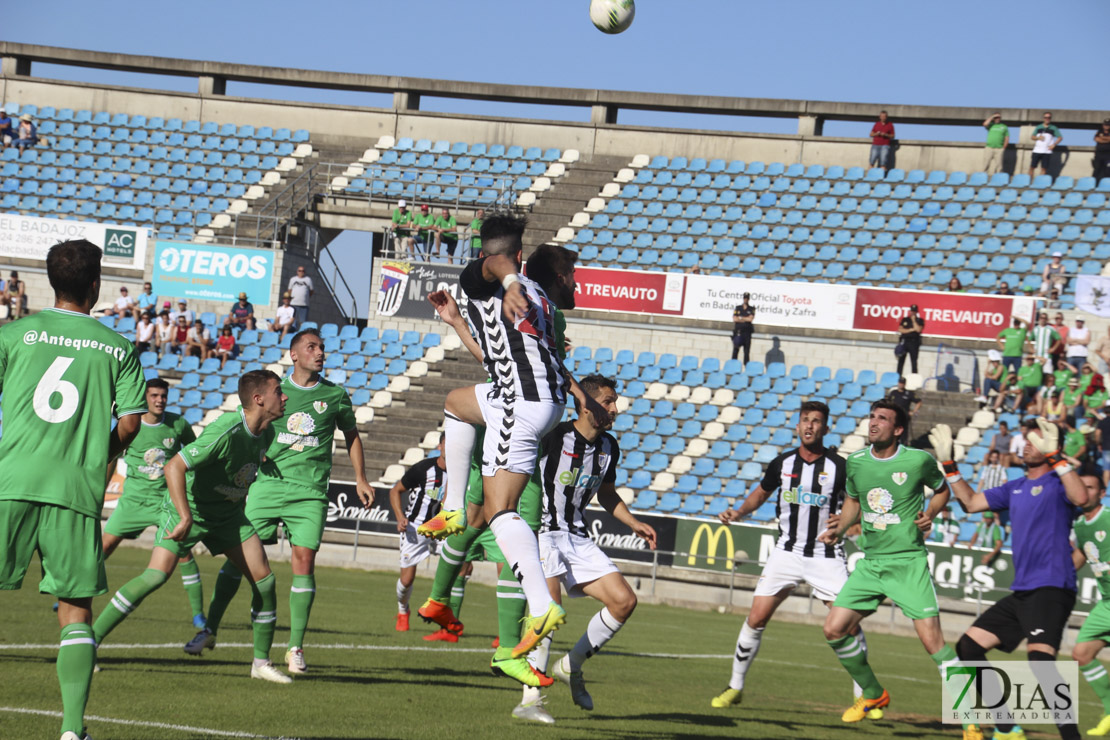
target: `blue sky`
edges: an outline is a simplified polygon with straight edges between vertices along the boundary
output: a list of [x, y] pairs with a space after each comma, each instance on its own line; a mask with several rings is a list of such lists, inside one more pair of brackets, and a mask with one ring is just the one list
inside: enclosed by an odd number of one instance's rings
[[[162, 12], [160, 2], [54, 0], [47, 15], [37, 3], [14, 3], [5, 9], [0, 38], [27, 43], [287, 67], [503, 83], [755, 97], [1009, 108], [1086, 109], [1110, 106], [1101, 79], [1110, 9], [1108, 0], [1015, 0], [1011, 2], [876, 0], [638, 0], [634, 26], [617, 37], [595, 31], [588, 19], [588, 0], [524, 1], [461, 0], [335, 1], [326, 3], [193, 1]], [[795, 132], [797, 123], [629, 112], [619, 122], [778, 132]], [[195, 81], [162, 78], [144, 83], [141, 76], [37, 66], [34, 74], [195, 91]], [[232, 86], [228, 93], [373, 106], [390, 104], [379, 96], [313, 91], [288, 91]], [[899, 137], [978, 140], [982, 129], [904, 127]], [[485, 105], [484, 112], [585, 120], [588, 110], [494, 110]], [[427, 101], [427, 109], [471, 112], [473, 104], [461, 101]], [[854, 124], [827, 125], [826, 135], [855, 135]], [[366, 244], [366, 237], [349, 234], [338, 247], [346, 251]], [[355, 272], [348, 281], [366, 285], [367, 277]]]

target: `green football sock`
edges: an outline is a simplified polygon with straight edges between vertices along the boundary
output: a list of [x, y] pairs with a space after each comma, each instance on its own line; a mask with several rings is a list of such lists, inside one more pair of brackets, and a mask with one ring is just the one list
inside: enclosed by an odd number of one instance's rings
[[509, 651], [519, 643], [521, 637], [522, 621], [525, 616], [527, 605], [523, 590], [508, 564], [503, 564], [496, 587], [498, 620], [499, 651], [504, 650]]
[[1090, 686], [1102, 703], [1105, 714], [1110, 714], [1110, 678], [1106, 669], [1096, 659], [1087, 664], [1079, 666], [1079, 669]]
[[218, 632], [224, 613], [240, 587], [242, 576], [241, 572], [232, 564], [230, 560], [226, 560], [220, 570], [214, 587], [207, 620], [207, 629], [214, 634]]
[[468, 577], [457, 578], [450, 592], [450, 600], [449, 605], [456, 619], [460, 619], [461, 609], [465, 596], [465, 589]]
[[450, 601], [452, 587], [465, 561], [465, 556], [474, 540], [484, 531], [485, 527], [477, 528], [468, 526], [464, 531], [446, 538], [440, 550], [440, 555], [432, 588], [429, 598], [445, 604]]
[[203, 601], [203, 588], [198, 565], [193, 557], [181, 563], [179, 567], [184, 588], [187, 595], [193, 616], [204, 616]]
[[315, 595], [315, 579], [313, 575], [293, 575], [290, 593], [290, 629], [289, 648], [298, 648], [302, 647], [303, 640]]
[[946, 643], [938, 652], [929, 655], [936, 664], [941, 672], [942, 680], [944, 680], [943, 672], [946, 665], [950, 663], [957, 663], [959, 659], [953, 647]]
[[81, 738], [84, 733], [83, 718], [96, 659], [96, 642], [93, 637], [93, 630], [87, 623], [74, 623], [61, 628], [59, 649], [56, 665], [56, 669], [62, 696], [63, 712], [61, 732], [71, 731]]
[[100, 644], [107, 635], [120, 623], [150, 594], [166, 582], [168, 575], [159, 570], [148, 568], [140, 575], [124, 584], [111, 599], [93, 625], [96, 643]]
[[272, 646], [276, 624], [276, 581], [275, 576], [271, 573], [253, 584], [253, 593], [251, 617], [253, 634], [254, 656], [256, 660], [267, 660]]
[[851, 634], [837, 640], [830, 640], [827, 644], [833, 649], [842, 665], [852, 678], [862, 689], [864, 697], [868, 699], [878, 699], [882, 694], [883, 690], [867, 660], [867, 653], [857, 638]]

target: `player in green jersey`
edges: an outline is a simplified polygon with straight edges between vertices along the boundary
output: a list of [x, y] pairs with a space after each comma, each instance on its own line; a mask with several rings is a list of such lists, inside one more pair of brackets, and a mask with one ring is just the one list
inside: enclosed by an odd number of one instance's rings
[[162, 517], [148, 569], [118, 590], [92, 627], [98, 644], [150, 594], [166, 582], [180, 557], [201, 541], [213, 554], [225, 554], [253, 584], [252, 621], [255, 651], [250, 677], [278, 683], [291, 683], [292, 679], [276, 669], [269, 659], [276, 622], [276, 594], [274, 580], [262, 543], [244, 512], [243, 501], [275, 436], [272, 422], [282, 416], [286, 399], [278, 376], [269, 370], [248, 371], [239, 379], [238, 393], [242, 408], [224, 414], [207, 426], [196, 441], [186, 446], [164, 466], [167, 490]]
[[1090, 611], [1078, 633], [1071, 657], [1078, 663], [1081, 672], [1102, 703], [1103, 715], [1097, 726], [1087, 731], [1087, 736], [1110, 736], [1110, 676], [1104, 666], [1096, 660], [1099, 653], [1110, 641], [1110, 536], [1110, 512], [1101, 503], [1105, 490], [1101, 476], [1081, 474], [1080, 479], [1086, 489], [1089, 503], [1083, 507], [1085, 513], [1072, 524], [1077, 547], [1073, 551], [1073, 562], [1077, 570], [1088, 562], [1096, 578], [1100, 599]]
[[[373, 490], [365, 477], [363, 449], [349, 397], [345, 389], [321, 377], [324, 360], [323, 341], [315, 329], [298, 332], [289, 343], [294, 372], [280, 382], [287, 400], [283, 417], [274, 423], [275, 437], [246, 501], [246, 514], [264, 544], [276, 543], [279, 521], [291, 545], [293, 575], [290, 592], [290, 636], [285, 659], [290, 673], [305, 673], [307, 669], [303, 654], [303, 641], [316, 589], [314, 567], [317, 552], [320, 548], [328, 506], [327, 491], [332, 465], [332, 438], [337, 428], [344, 436], [356, 480], [356, 492], [365, 507], [373, 503]], [[237, 591], [242, 576], [231, 561], [222, 567], [213, 591], [207, 626], [184, 647], [187, 653], [200, 654], [205, 647], [213, 647], [224, 612]]]
[[[898, 442], [909, 420], [904, 409], [885, 399], [872, 404], [868, 432], [870, 446], [848, 456], [846, 466], [846, 495], [839, 522], [820, 535], [818, 540], [834, 546], [857, 521], [861, 521], [862, 535], [859, 544], [866, 557], [859, 561], [831, 607], [824, 626], [825, 636], [843, 666], [864, 691], [842, 717], [844, 722], [859, 722], [871, 709], [888, 706], [890, 698], [869, 665], [867, 655], [850, 632], [888, 596], [914, 624], [915, 629], [926, 650], [942, 672], [945, 664], [958, 660], [954, 649], [945, 643], [941, 629], [937, 599], [930, 573], [924, 539], [938, 513], [948, 503], [949, 491], [945, 477], [932, 456], [921, 450], [905, 447]], [[935, 491], [925, 508], [924, 487]]]
[[[139, 433], [124, 453], [123, 458], [127, 466], [122, 495], [105, 525], [102, 541], [106, 560], [124, 539], [136, 539], [147, 527], [159, 525], [161, 516], [161, 507], [166, 492], [164, 466], [167, 457], [171, 458], [184, 446], [196, 439], [190, 424], [179, 415], [165, 412], [169, 385], [164, 379], [152, 378], [146, 382], [147, 411], [142, 415]], [[182, 579], [188, 597], [194, 626], [201, 628], [205, 625], [202, 589], [199, 570], [191, 552], [179, 561]]]
[[[92, 598], [108, 591], [101, 540], [100, 513], [104, 503], [106, 466], [135, 438], [145, 406], [143, 374], [133, 344], [88, 316], [100, 293], [100, 248], [84, 239], [56, 244], [46, 255], [47, 276], [56, 298], [53, 307], [0, 328], [0, 403], [5, 431], [0, 441], [0, 553], [0, 589], [19, 590], [35, 551], [39, 553], [43, 575], [38, 590], [57, 596], [61, 637], [56, 666], [62, 697], [62, 740], [86, 738], [83, 717], [95, 662], [95, 645], [91, 623]], [[113, 411], [119, 422], [111, 428]]]

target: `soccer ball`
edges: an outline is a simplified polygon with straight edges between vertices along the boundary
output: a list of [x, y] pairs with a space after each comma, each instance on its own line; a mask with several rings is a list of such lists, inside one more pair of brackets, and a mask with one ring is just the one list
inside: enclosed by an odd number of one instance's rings
[[591, 0], [590, 11], [590, 18], [595, 27], [607, 34], [617, 34], [626, 30], [631, 24], [635, 16], [635, 0]]

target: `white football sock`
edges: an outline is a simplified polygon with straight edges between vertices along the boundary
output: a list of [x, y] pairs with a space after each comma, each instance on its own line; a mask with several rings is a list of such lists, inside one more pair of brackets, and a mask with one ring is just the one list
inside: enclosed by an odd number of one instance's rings
[[624, 625], [614, 617], [606, 606], [604, 607], [592, 617], [587, 628], [574, 647], [568, 654], [568, 661], [571, 671], [578, 671], [584, 661], [599, 651]]
[[444, 428], [444, 450], [447, 479], [447, 487], [442, 508], [447, 511], [465, 509], [465, 494], [468, 485], [471, 459], [476, 439], [476, 430], [474, 426], [462, 421], [445, 411]]
[[[530, 664], [537, 670], [546, 674], [549, 661], [550, 649], [552, 641], [552, 635], [548, 634], [532, 652], [528, 654], [527, 659]], [[539, 687], [524, 686], [521, 704], [524, 705], [532, 704], [540, 698], [540, 691]]]
[[516, 512], [505, 512], [494, 517], [489, 526], [493, 532], [497, 543], [511, 569], [520, 582], [526, 597], [530, 616], [537, 617], [545, 613], [551, 601], [541, 563], [536, 535]]
[[413, 587], [412, 585], [405, 587], [400, 579], [396, 583], [396, 594], [398, 606], [398, 613], [409, 614], [409, 602]]
[[[867, 657], [867, 642], [863, 631], [861, 627], [857, 636], [857, 639], [862, 649], [864, 656]], [[853, 679], [853, 694], [854, 698], [859, 698], [862, 694], [862, 688]]]
[[729, 688], [740, 690], [744, 688], [745, 677], [759, 650], [764, 629], [755, 629], [749, 626], [748, 622], [745, 620], [740, 631], [733, 660], [732, 674], [729, 684]]

